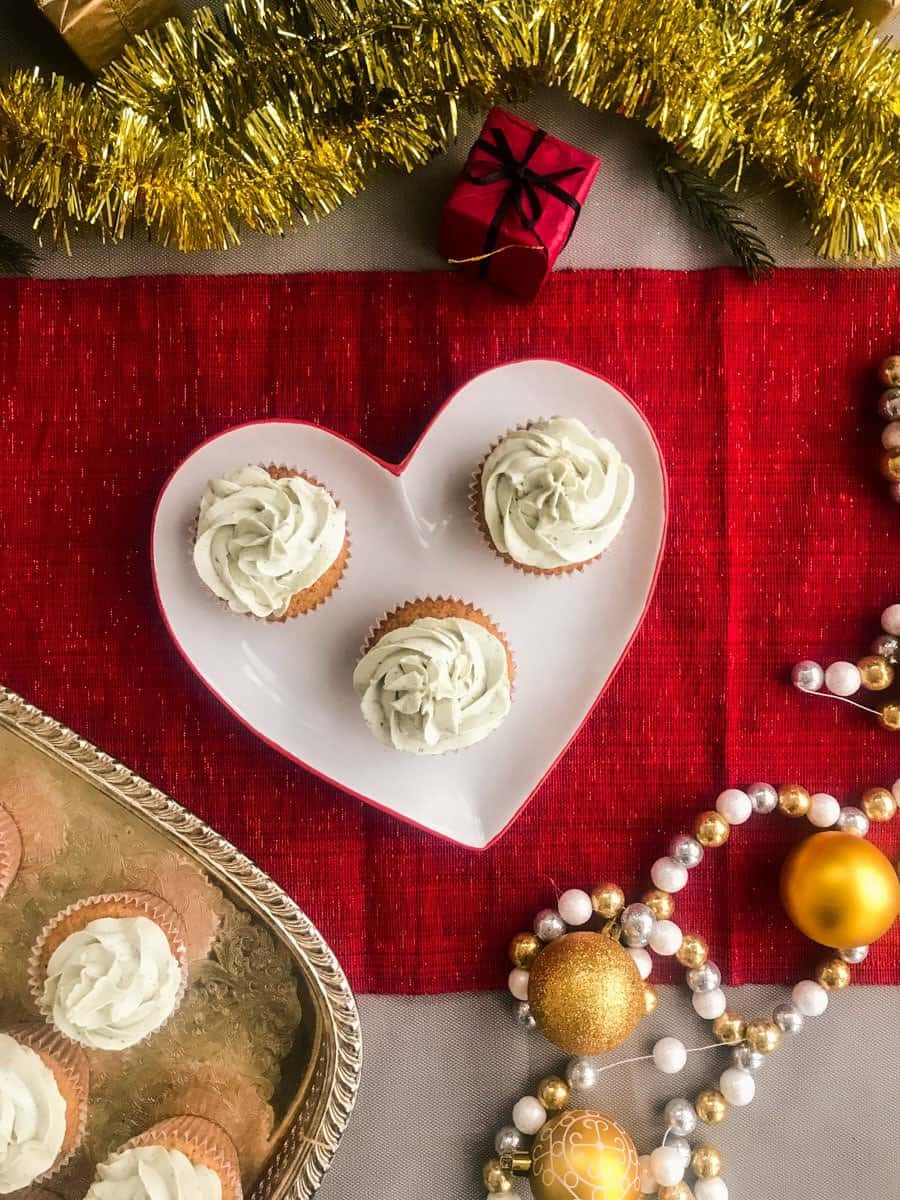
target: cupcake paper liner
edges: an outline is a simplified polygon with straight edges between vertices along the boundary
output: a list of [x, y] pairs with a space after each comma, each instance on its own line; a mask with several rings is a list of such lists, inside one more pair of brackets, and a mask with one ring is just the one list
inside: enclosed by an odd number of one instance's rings
[[203, 1118], [224, 1130], [234, 1147], [243, 1179], [249, 1183], [258, 1176], [269, 1153], [275, 1118], [273, 1108], [262, 1097], [257, 1086], [237, 1072], [230, 1072], [226, 1069], [206, 1071], [173, 1091], [160, 1106], [160, 1116], [168, 1114]]
[[17, 824], [5, 808], [0, 805], [0, 901], [4, 897], [15, 879], [22, 859], [22, 840]]
[[49, 774], [46, 767], [22, 759], [11, 765], [0, 782], [0, 804], [16, 824], [21, 843], [21, 871], [37, 871], [53, 862], [63, 850], [65, 842], [66, 818], [64, 794], [61, 787]]
[[87, 1119], [90, 1072], [86, 1056], [79, 1047], [47, 1025], [37, 1024], [24, 1024], [11, 1027], [7, 1032], [16, 1041], [34, 1051], [53, 1073], [66, 1104], [66, 1133], [60, 1153], [51, 1167], [32, 1182], [46, 1181], [58, 1173], [69, 1161], [82, 1142]]
[[227, 1133], [218, 1125], [203, 1117], [193, 1116], [180, 1116], [164, 1120], [131, 1139], [119, 1148], [119, 1152], [141, 1147], [162, 1146], [167, 1149], [180, 1151], [195, 1165], [203, 1165], [216, 1172], [222, 1182], [222, 1200], [242, 1200], [242, 1187], [237, 1152]]
[[[33, 946], [28, 962], [28, 985], [38, 1011], [52, 1023], [52, 1012], [43, 999], [47, 963], [55, 950], [70, 934], [82, 928], [91, 921], [103, 917], [128, 917], [145, 916], [161, 928], [178, 962], [181, 975], [181, 984], [168, 1020], [174, 1015], [183, 1000], [188, 978], [188, 958], [181, 926], [176, 913], [165, 901], [150, 893], [124, 891], [85, 898], [58, 912], [42, 930]], [[131, 1051], [164, 1026], [164, 1022], [143, 1038], [127, 1047], [124, 1051]]]

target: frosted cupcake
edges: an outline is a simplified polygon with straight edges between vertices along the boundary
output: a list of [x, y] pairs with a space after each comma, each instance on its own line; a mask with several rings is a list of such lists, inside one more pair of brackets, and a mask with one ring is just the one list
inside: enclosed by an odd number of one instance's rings
[[39, 1009], [61, 1034], [93, 1050], [123, 1051], [140, 1042], [164, 1025], [179, 1006], [187, 981], [187, 959], [183, 935], [174, 909], [157, 897], [147, 893], [125, 892], [88, 898], [60, 912], [43, 930], [33, 948], [29, 964], [29, 985]]
[[0, 805], [0, 901], [4, 897], [12, 884], [18, 872], [22, 856], [22, 841], [18, 827], [12, 817], [5, 808]]
[[89, 1074], [87, 1062], [82, 1051], [44, 1025], [21, 1025], [0, 1034], [0, 1194], [6, 1195], [51, 1177], [63, 1166], [81, 1141], [86, 1117]]
[[374, 735], [386, 745], [414, 754], [438, 754], [475, 745], [497, 729], [509, 713], [514, 672], [512, 656], [500, 630], [479, 609], [456, 600], [426, 599], [406, 604], [385, 617], [372, 633], [353, 675], [353, 685], [360, 698], [362, 714]]
[[204, 1118], [186, 1116], [165, 1120], [129, 1141], [98, 1167], [95, 1179], [84, 1200], [240, 1200], [242, 1192], [237, 1155], [233, 1144], [222, 1129]]
[[329, 492], [314, 480], [289, 467], [244, 466], [210, 482], [200, 504], [193, 553], [195, 569], [206, 587], [234, 612], [270, 621], [284, 621], [312, 610], [326, 600], [341, 579], [349, 554], [346, 515]]
[[611, 441], [595, 436], [579, 419], [555, 417], [509, 433], [490, 451], [479, 470], [475, 492], [476, 512], [484, 534], [495, 552], [512, 565], [535, 574], [560, 574], [579, 569], [602, 554], [621, 530], [634, 496], [634, 475]]

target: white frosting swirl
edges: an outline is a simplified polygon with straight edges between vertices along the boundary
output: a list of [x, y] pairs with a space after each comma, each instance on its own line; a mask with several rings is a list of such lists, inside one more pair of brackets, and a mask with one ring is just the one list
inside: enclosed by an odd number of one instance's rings
[[402, 750], [420, 754], [437, 754], [476, 744], [499, 726], [510, 710], [511, 696], [507, 651], [502, 642], [482, 625], [468, 619], [424, 617], [384, 635], [363, 657], [354, 671], [353, 684], [361, 699], [362, 715], [381, 742]]
[[346, 515], [326, 490], [297, 475], [276, 479], [260, 466], [245, 466], [209, 483], [201, 502], [193, 554], [195, 567], [203, 583], [235, 613], [250, 613], [261, 618], [284, 616], [292, 597], [315, 583], [337, 560], [346, 536]]
[[166, 1021], [177, 1006], [182, 985], [182, 969], [162, 928], [146, 916], [97, 918], [65, 938], [48, 959], [42, 1003], [58, 1029], [73, 1040], [92, 1048], [121, 1051], [141, 1041]]
[[161, 1146], [138, 1146], [120, 1151], [98, 1167], [97, 1175], [84, 1200], [221, 1200], [222, 1188], [220, 1177], [207, 1166], [193, 1163], [182, 1151]]
[[483, 513], [492, 541], [498, 550], [520, 564], [546, 570], [585, 563], [603, 552], [619, 532], [633, 500], [635, 476], [611, 442], [594, 436], [579, 419], [552, 418], [506, 436], [485, 460], [481, 477]]
[[58, 1158], [65, 1138], [67, 1123], [66, 1104], [52, 1072], [35, 1051], [6, 1034], [0, 1034], [0, 1194], [8, 1194], [31, 1184], [51, 1168]]

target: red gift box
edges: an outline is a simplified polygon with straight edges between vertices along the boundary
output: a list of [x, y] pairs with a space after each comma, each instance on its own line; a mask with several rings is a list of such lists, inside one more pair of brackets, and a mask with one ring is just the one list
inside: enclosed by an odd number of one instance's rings
[[548, 134], [524, 120], [498, 107], [490, 111], [480, 136], [470, 152], [465, 167], [444, 206], [440, 234], [440, 251], [446, 258], [501, 289], [528, 300], [537, 293], [571, 235], [580, 210], [601, 164], [599, 159]]

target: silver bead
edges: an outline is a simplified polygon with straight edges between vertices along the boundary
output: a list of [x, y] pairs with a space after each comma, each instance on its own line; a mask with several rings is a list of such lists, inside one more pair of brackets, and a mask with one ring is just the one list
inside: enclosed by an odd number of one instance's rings
[[765, 1055], [753, 1050], [746, 1044], [740, 1044], [732, 1048], [732, 1059], [734, 1064], [738, 1069], [755, 1072], [761, 1069], [765, 1062]]
[[495, 1150], [498, 1155], [508, 1154], [523, 1148], [525, 1144], [525, 1138], [515, 1126], [507, 1125], [498, 1130], [494, 1142]]
[[533, 1017], [530, 1006], [527, 1001], [519, 1001], [514, 1004], [513, 1009], [514, 1018], [517, 1024], [525, 1028], [534, 1028], [536, 1024], [535, 1018]]
[[695, 1131], [698, 1121], [697, 1113], [692, 1103], [684, 1098], [674, 1098], [666, 1104], [664, 1114], [668, 1129], [672, 1131], [673, 1136], [688, 1137]]
[[882, 657], [895, 666], [900, 662], [900, 638], [894, 635], [883, 633], [871, 643], [871, 653]]
[[802, 1031], [805, 1021], [803, 1014], [793, 1003], [782, 1003], [773, 1010], [773, 1020], [783, 1032], [791, 1034], [798, 1034]]
[[776, 789], [770, 784], [762, 782], [755, 782], [747, 788], [747, 793], [750, 798], [754, 812], [762, 814], [767, 814], [776, 810], [778, 802], [778, 794]]
[[692, 992], [704, 993], [714, 991], [721, 985], [721, 972], [715, 963], [710, 960], [701, 965], [688, 970], [685, 977], [688, 986]]
[[568, 1085], [574, 1091], [581, 1091], [588, 1090], [595, 1086], [598, 1078], [598, 1071], [594, 1064], [587, 1058], [571, 1058], [567, 1064], [565, 1074]]
[[879, 399], [878, 408], [879, 415], [886, 421], [891, 421], [900, 418], [900, 388], [889, 388], [882, 393]]
[[804, 660], [795, 664], [791, 671], [791, 681], [798, 690], [816, 692], [822, 688], [825, 679], [824, 670], [820, 664], [812, 660]]
[[864, 812], [854, 806], [847, 806], [842, 809], [835, 826], [837, 830], [853, 834], [864, 838], [869, 830], [869, 821]]
[[869, 951], [869, 946], [861, 946], [857, 947], [840, 949], [838, 952], [842, 960], [849, 964], [858, 964], [863, 962], [867, 958]]
[[666, 1147], [676, 1150], [680, 1155], [683, 1166], [686, 1170], [690, 1163], [692, 1155], [692, 1149], [690, 1144], [686, 1138], [674, 1135], [666, 1138], [665, 1143]]
[[669, 855], [686, 868], [692, 869], [698, 866], [703, 859], [704, 851], [702, 846], [694, 837], [687, 835], [677, 835], [671, 842], [669, 848]]
[[655, 920], [652, 910], [646, 905], [642, 903], [633, 903], [623, 910], [620, 920], [622, 932], [622, 939], [625, 945], [632, 948], [643, 947], [648, 944], [655, 924]]
[[533, 928], [536, 935], [544, 942], [549, 942], [563, 935], [566, 931], [566, 925], [562, 918], [556, 910], [547, 908], [539, 911], [535, 918]]

